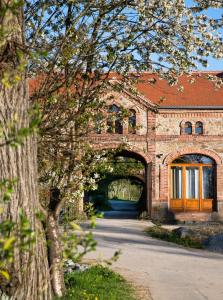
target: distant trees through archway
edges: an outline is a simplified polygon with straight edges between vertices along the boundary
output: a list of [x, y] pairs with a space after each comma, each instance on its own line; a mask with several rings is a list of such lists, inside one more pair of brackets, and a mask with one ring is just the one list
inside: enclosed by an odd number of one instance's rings
[[114, 179], [108, 186], [108, 200], [122, 200], [135, 201], [139, 201], [142, 194], [143, 188], [143, 183], [140, 181], [135, 179], [129, 178], [121, 178], [119, 179]]
[[89, 196], [89, 200], [93, 203], [96, 209], [101, 210], [111, 210], [110, 202], [111, 200], [128, 201], [133, 201], [137, 204], [135, 208], [142, 212], [146, 207], [146, 182], [145, 175], [146, 163], [143, 157], [136, 153], [125, 150], [121, 150], [123, 151], [117, 153], [107, 162], [108, 166], [107, 171], [103, 171], [101, 175], [101, 179], [98, 183], [98, 187], [96, 191], [90, 192]]

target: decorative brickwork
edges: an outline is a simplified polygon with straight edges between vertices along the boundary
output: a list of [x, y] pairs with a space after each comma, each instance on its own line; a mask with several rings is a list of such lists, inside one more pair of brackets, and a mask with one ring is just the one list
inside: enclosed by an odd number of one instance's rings
[[220, 165], [222, 164], [222, 160], [220, 156], [214, 151], [213, 150], [196, 148], [195, 147], [193, 148], [184, 148], [180, 150], [173, 152], [166, 156], [163, 162], [163, 164], [169, 165], [167, 164], [169, 164], [176, 158], [182, 155], [186, 154], [190, 154], [194, 153], [201, 154], [208, 156], [214, 159], [216, 163], [216, 164]]

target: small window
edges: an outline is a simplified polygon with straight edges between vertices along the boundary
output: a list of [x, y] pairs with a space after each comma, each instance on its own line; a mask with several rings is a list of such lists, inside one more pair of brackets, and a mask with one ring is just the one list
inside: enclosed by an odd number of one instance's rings
[[192, 126], [191, 122], [186, 122], [184, 126], [184, 127], [183, 133], [186, 135], [191, 135], [192, 133]]
[[113, 104], [114, 105], [109, 106], [108, 110], [107, 127], [107, 132], [110, 133], [115, 133], [122, 134], [123, 132], [123, 122], [122, 117], [121, 110], [117, 105]]
[[123, 134], [123, 122], [121, 117], [119, 116], [117, 116], [115, 120], [115, 133], [122, 134]]
[[201, 122], [196, 122], [195, 129], [195, 133], [198, 135], [202, 135], [203, 133], [203, 123]]
[[108, 109], [108, 112], [111, 113], [119, 113], [120, 110], [118, 106], [114, 104], [112, 105], [110, 105]]
[[136, 134], [136, 111], [134, 109], [130, 109], [130, 113], [128, 121], [128, 132], [132, 134]]

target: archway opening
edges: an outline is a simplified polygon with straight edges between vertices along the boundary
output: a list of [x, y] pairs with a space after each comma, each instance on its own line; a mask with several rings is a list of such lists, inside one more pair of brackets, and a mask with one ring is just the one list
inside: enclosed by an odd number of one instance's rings
[[172, 161], [172, 162], [169, 166], [169, 205], [171, 210], [176, 211], [182, 211], [211, 212], [216, 209], [216, 163], [211, 157], [200, 154], [193, 153], [195, 154], [188, 154], [182, 155]]
[[[119, 212], [121, 217], [125, 218], [133, 217], [137, 217], [142, 211], [146, 210], [146, 171], [146, 161], [140, 154], [125, 150], [123, 150], [118, 152], [107, 162], [108, 166], [107, 170], [104, 174], [100, 174], [102, 179], [99, 181], [97, 190], [90, 193], [90, 200], [98, 211], [103, 211], [106, 216], [108, 211], [113, 211], [113, 215], [117, 217]], [[114, 213], [116, 210], [117, 214]]]

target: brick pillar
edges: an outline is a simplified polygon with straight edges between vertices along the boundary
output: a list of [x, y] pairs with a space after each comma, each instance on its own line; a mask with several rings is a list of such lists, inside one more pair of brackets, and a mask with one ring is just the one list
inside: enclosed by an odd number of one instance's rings
[[149, 109], [147, 116], [147, 134], [149, 134], [150, 135], [155, 133], [156, 123], [156, 114], [150, 110]]
[[126, 135], [127, 135], [129, 130], [128, 129], [128, 117], [127, 117], [123, 119], [123, 134]]
[[218, 164], [217, 167], [217, 175], [216, 173], [217, 181], [217, 209], [220, 216], [223, 217], [223, 166], [220, 164]]
[[101, 125], [101, 134], [106, 134], [107, 130], [107, 120], [103, 120], [102, 124]]
[[146, 177], [145, 175], [146, 179], [146, 202], [148, 215], [151, 216], [152, 206], [152, 163], [150, 163], [146, 165]]
[[168, 202], [168, 166], [165, 164], [161, 164], [159, 170], [159, 198], [161, 202]]

